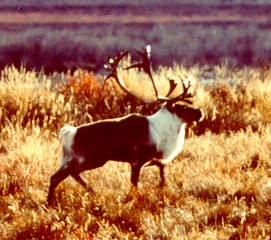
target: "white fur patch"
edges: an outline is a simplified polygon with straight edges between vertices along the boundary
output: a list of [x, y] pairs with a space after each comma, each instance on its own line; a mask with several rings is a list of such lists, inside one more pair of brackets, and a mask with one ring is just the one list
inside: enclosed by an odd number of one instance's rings
[[59, 137], [62, 141], [63, 150], [66, 149], [63, 152], [62, 160], [60, 165], [62, 166], [64, 165], [73, 158], [73, 153], [72, 146], [74, 142], [74, 137], [77, 131], [77, 128], [69, 125], [68, 125], [61, 128], [58, 135]]
[[156, 146], [158, 151], [163, 152], [163, 157], [161, 160], [162, 163], [166, 163], [171, 161], [180, 153], [182, 149], [184, 144], [185, 130], [185, 125], [177, 115], [173, 114], [166, 109], [162, 107], [158, 112], [151, 116], [147, 117], [149, 121], [149, 128], [151, 140]]
[[76, 134], [77, 130], [77, 128], [73, 126], [68, 125], [63, 127], [60, 130], [58, 135], [61, 140], [62, 140], [63, 146], [65, 146], [68, 151], [69, 148], [70, 150], [73, 143], [75, 134]]

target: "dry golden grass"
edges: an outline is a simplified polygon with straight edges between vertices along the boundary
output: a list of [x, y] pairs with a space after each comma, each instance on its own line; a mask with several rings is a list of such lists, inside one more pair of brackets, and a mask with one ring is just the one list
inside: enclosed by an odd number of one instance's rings
[[[194, 105], [203, 109], [206, 115], [205, 120], [196, 126], [191, 126], [184, 150], [178, 158], [165, 167], [167, 186], [162, 189], [158, 187], [159, 181], [158, 169], [151, 167], [142, 169], [139, 185], [139, 194], [129, 202], [123, 201], [130, 189], [130, 166], [125, 163], [109, 162], [102, 168], [86, 172], [82, 174], [95, 191], [94, 195], [87, 192], [70, 177], [60, 184], [56, 191], [57, 206], [47, 208], [46, 199], [51, 175], [55, 172], [60, 161], [61, 150], [59, 140], [55, 137], [59, 127], [66, 123], [76, 125], [98, 119], [123, 115], [129, 112], [151, 113], [155, 109], [149, 109], [121, 93], [116, 85], [110, 82], [103, 92], [92, 74], [80, 72], [73, 76], [64, 76], [66, 83], [52, 84], [49, 78], [41, 73], [27, 72], [23, 69], [6, 68], [1, 74], [0, 89], [0, 196], [0, 235], [5, 239], [270, 239], [271, 231], [271, 130], [270, 126], [271, 104], [271, 70], [250, 68], [232, 69], [225, 65], [212, 68], [195, 66], [188, 69], [181, 66], [175, 66], [169, 69], [161, 67], [155, 75], [160, 89], [166, 92], [166, 77], [179, 79], [179, 76], [192, 82], [195, 94]], [[139, 95], [152, 97], [150, 90], [136, 86]], [[137, 73], [130, 71], [125, 79], [135, 79]]]

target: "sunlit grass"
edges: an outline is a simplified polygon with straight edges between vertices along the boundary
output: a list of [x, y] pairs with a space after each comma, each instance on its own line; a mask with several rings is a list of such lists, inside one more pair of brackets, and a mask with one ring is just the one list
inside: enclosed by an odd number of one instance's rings
[[[82, 71], [72, 76], [65, 75], [62, 82], [55, 84], [50, 77], [34, 72], [28, 72], [23, 69], [7, 68], [1, 73], [0, 90], [0, 196], [0, 234], [5, 239], [202, 239], [270, 239], [271, 229], [271, 168], [270, 159], [271, 155], [270, 112], [271, 101], [270, 70], [249, 68], [235, 69], [223, 65], [212, 68], [195, 66], [190, 68], [175, 66], [169, 69], [161, 67], [154, 75], [162, 93], [167, 91], [167, 76], [180, 82], [180, 77], [192, 81], [194, 94], [194, 106], [202, 108], [206, 116], [204, 121], [190, 129], [183, 153], [165, 168], [166, 185], [163, 189], [159, 188], [159, 173], [157, 167], [142, 168], [139, 184], [139, 193], [128, 202], [124, 201], [130, 189], [130, 167], [128, 163], [109, 162], [101, 168], [81, 174], [93, 188], [95, 194], [88, 193], [71, 178], [66, 178], [55, 191], [57, 203], [54, 207], [47, 208], [46, 201], [50, 178], [59, 166], [61, 151], [60, 143], [56, 136], [58, 129], [66, 123], [75, 125], [99, 119], [125, 115], [129, 112], [141, 112], [150, 114], [153, 110], [126, 96], [114, 83], [110, 82], [103, 91], [96, 81], [96, 76]], [[152, 98], [153, 94], [148, 85], [142, 84], [140, 79], [133, 87], [143, 97]], [[140, 74], [130, 70], [125, 76], [125, 81], [136, 80]]]

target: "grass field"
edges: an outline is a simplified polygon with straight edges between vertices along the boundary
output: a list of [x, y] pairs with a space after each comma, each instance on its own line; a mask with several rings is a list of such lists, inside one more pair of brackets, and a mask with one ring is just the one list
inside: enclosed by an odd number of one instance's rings
[[[159, 78], [158, 86], [161, 91], [166, 88], [165, 75], [179, 80], [179, 75], [192, 81], [194, 92], [194, 106], [200, 107], [207, 117], [198, 126], [190, 126], [184, 150], [179, 157], [166, 166], [166, 187], [160, 189], [158, 171], [155, 167], [142, 169], [139, 184], [139, 194], [129, 202], [123, 201], [130, 190], [130, 166], [124, 163], [109, 162], [104, 167], [81, 174], [96, 191], [93, 195], [87, 192], [71, 178], [66, 179], [56, 190], [56, 206], [47, 208], [46, 199], [51, 175], [55, 172], [60, 161], [60, 143], [56, 137], [58, 129], [66, 123], [76, 125], [94, 120], [124, 115], [130, 112], [142, 112], [148, 114], [154, 110], [140, 105], [120, 92], [118, 87], [110, 82], [103, 92], [99, 83], [99, 77], [87, 72], [77, 71], [74, 76], [63, 75], [59, 84], [52, 84], [51, 78], [41, 73], [8, 67], [1, 73], [0, 90], [0, 118], [1, 122], [0, 149], [0, 235], [5, 239], [270, 239], [271, 231], [271, 166], [270, 162], [271, 148], [270, 128], [271, 102], [271, 69], [251, 68], [235, 69], [223, 64], [212, 69], [197, 66], [189, 68], [176, 65], [172, 68], [160, 67], [154, 76]], [[151, 97], [151, 90], [133, 81], [131, 87], [139, 94]], [[137, 72], [129, 72], [125, 78], [127, 82], [137, 78]]]
[[[18, 5], [18, 1], [1, 1], [0, 8], [0, 223], [0, 238], [7, 239], [195, 239], [259, 239], [270, 240], [271, 230], [271, 75], [270, 63], [271, 49], [270, 20], [271, 8], [268, 0], [246, 1], [219, 1], [209, 0], [201, 4], [193, 0], [178, 1], [172, 0], [165, 6], [162, 1], [145, 0], [133, 5], [122, 0], [115, 1], [109, 8], [103, 0], [92, 2], [83, 0], [77, 1], [69, 0], [56, 5], [49, 1], [26, 1]], [[189, 126], [183, 153], [165, 167], [166, 187], [159, 188], [159, 170], [154, 167], [141, 169], [138, 192], [130, 201], [124, 201], [130, 190], [130, 166], [125, 163], [109, 162], [101, 168], [85, 172], [81, 175], [94, 190], [95, 194], [90, 194], [69, 177], [59, 185], [55, 192], [56, 204], [49, 208], [46, 203], [50, 179], [60, 164], [61, 146], [57, 136], [59, 129], [66, 124], [77, 125], [102, 119], [118, 117], [135, 112], [149, 115], [158, 109], [144, 105], [124, 94], [112, 80], [102, 89], [104, 74], [101, 68], [108, 56], [118, 51], [136, 48], [140, 49], [148, 44], [152, 44], [154, 73], [159, 92], [166, 94], [168, 87], [168, 77], [180, 82], [180, 77], [191, 82], [194, 95], [193, 106], [202, 109], [205, 115], [204, 120], [196, 125]], [[130, 70], [122, 75], [128, 86], [138, 95], [147, 98], [153, 98], [153, 91], [146, 79], [140, 72]]]

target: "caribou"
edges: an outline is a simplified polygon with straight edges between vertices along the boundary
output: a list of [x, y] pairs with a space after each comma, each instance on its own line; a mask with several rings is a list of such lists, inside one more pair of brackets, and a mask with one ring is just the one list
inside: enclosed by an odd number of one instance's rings
[[[152, 69], [150, 59], [150, 45], [142, 52], [137, 51], [143, 60], [123, 69], [128, 70], [132, 68], [139, 68], [147, 74], [151, 81], [155, 94], [155, 100], [152, 101], [140, 98], [131, 92], [127, 87], [125, 83], [118, 73], [119, 64], [129, 52], [122, 52], [109, 59], [105, 67], [110, 71], [105, 81], [114, 78], [118, 84], [125, 92], [146, 104], [160, 105], [160, 109], [152, 115], [146, 116], [137, 113], [118, 118], [103, 120], [83, 125], [76, 127], [67, 125], [60, 129], [59, 136], [62, 142], [62, 158], [60, 167], [55, 174], [51, 176], [49, 191], [47, 201], [49, 205], [52, 203], [54, 192], [57, 186], [67, 177], [71, 176], [80, 184], [89, 191], [93, 192], [92, 188], [78, 175], [85, 170], [92, 170], [103, 166], [106, 162], [110, 160], [129, 163], [131, 166], [131, 180], [132, 188], [136, 190], [139, 179], [140, 171], [142, 167], [151, 166], [157, 166], [160, 170], [161, 186], [165, 185], [164, 169], [164, 165], [176, 158], [183, 148], [185, 136], [185, 128], [187, 123], [196, 122], [200, 120], [203, 116], [201, 110], [190, 107], [192, 94], [188, 92], [191, 85], [189, 81], [186, 85], [182, 79], [183, 92], [175, 97], [170, 97], [175, 89], [177, 85], [174, 80], [170, 79], [169, 82], [170, 87], [168, 92], [165, 96], [159, 95], [152, 73]], [[177, 102], [182, 102], [187, 104], [180, 104]]]

